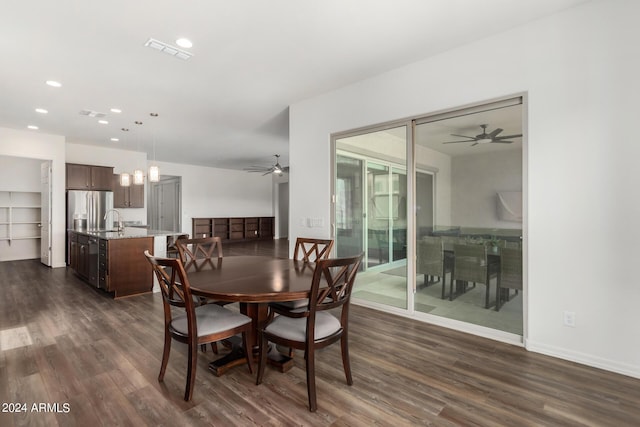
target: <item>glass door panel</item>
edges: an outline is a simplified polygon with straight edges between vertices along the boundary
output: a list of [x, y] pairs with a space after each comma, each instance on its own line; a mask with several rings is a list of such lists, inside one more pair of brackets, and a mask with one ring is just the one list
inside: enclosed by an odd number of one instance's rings
[[390, 224], [392, 207], [389, 167], [372, 162], [367, 162], [367, 193], [368, 197], [367, 212], [367, 240], [366, 263], [368, 268], [384, 264], [388, 264], [390, 259], [389, 246]]
[[364, 251], [363, 271], [358, 277], [353, 294], [354, 298], [379, 304], [406, 309], [408, 292], [406, 255], [407, 193], [406, 155], [407, 126], [393, 128], [336, 139], [336, 173], [334, 185], [335, 207], [336, 253], [341, 257]]
[[363, 220], [364, 216], [363, 203], [364, 198], [363, 187], [363, 160], [337, 154], [336, 159], [336, 173], [335, 190], [336, 200], [335, 209], [336, 245], [336, 253], [338, 257], [351, 256], [363, 252]]

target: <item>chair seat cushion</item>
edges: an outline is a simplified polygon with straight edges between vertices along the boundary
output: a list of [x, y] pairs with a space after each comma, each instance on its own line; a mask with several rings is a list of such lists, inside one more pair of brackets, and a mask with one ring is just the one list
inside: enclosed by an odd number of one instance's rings
[[[287, 339], [302, 342], [306, 341], [306, 326], [307, 318], [292, 318], [280, 315], [276, 317], [265, 329], [265, 331], [276, 336]], [[334, 316], [327, 312], [316, 312], [316, 319], [314, 339], [318, 340], [333, 334], [341, 329], [340, 321]]]
[[300, 299], [302, 300], [288, 301], [270, 303], [270, 305], [281, 308], [290, 310], [295, 309], [306, 307], [307, 307], [309, 302], [308, 299]]
[[[206, 304], [195, 308], [197, 331], [199, 336], [203, 336], [220, 332], [238, 327], [251, 322], [251, 318], [242, 314], [228, 310], [216, 304]], [[172, 328], [176, 331], [185, 335], [188, 333], [187, 324], [187, 319], [186, 315], [181, 315], [174, 318], [171, 323]]]

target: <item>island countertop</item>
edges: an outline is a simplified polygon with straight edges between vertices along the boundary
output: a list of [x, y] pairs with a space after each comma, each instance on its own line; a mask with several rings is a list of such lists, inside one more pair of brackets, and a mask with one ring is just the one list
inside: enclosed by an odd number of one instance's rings
[[78, 234], [90, 236], [108, 240], [133, 238], [148, 237], [163, 237], [184, 234], [181, 232], [177, 232], [165, 230], [158, 230], [136, 227], [125, 227], [123, 231], [112, 230], [102, 231], [92, 231], [68, 230]]

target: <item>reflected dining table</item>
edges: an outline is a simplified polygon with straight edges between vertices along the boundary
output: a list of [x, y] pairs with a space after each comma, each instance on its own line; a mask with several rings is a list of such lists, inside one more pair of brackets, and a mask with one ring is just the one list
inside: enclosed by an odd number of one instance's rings
[[[190, 269], [187, 273], [193, 294], [217, 301], [239, 302], [240, 312], [252, 318], [253, 331], [251, 339], [253, 347], [251, 356], [256, 358], [258, 342], [258, 330], [267, 321], [269, 312], [269, 303], [299, 300], [309, 297], [310, 290], [315, 264], [296, 260], [259, 256], [227, 256], [202, 264], [196, 269]], [[221, 375], [233, 366], [246, 363], [246, 351], [240, 346], [234, 344], [231, 352], [223, 357], [210, 363], [208, 368], [217, 375]], [[272, 349], [269, 354], [270, 364], [278, 366], [283, 373], [293, 366], [292, 359]]]

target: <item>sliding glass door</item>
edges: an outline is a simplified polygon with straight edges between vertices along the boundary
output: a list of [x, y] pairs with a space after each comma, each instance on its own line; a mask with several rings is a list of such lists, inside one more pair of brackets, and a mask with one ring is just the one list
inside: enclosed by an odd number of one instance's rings
[[[517, 97], [454, 111], [407, 120], [406, 124], [360, 130], [334, 137], [335, 154], [335, 245], [338, 257], [364, 252], [364, 258], [353, 296], [356, 301], [426, 319], [449, 324], [457, 328], [464, 323], [517, 335], [523, 335], [523, 312], [524, 302], [522, 206], [523, 176], [523, 116], [522, 99]], [[473, 271], [473, 276], [465, 276], [465, 269]], [[475, 260], [473, 265], [464, 264], [471, 259]]]
[[335, 214], [336, 250], [338, 257], [364, 251], [363, 274], [368, 275], [368, 280], [360, 280], [354, 292], [354, 298], [361, 298], [370, 302], [402, 308], [407, 308], [407, 189], [406, 156], [406, 126], [345, 137], [337, 141], [335, 176]]

